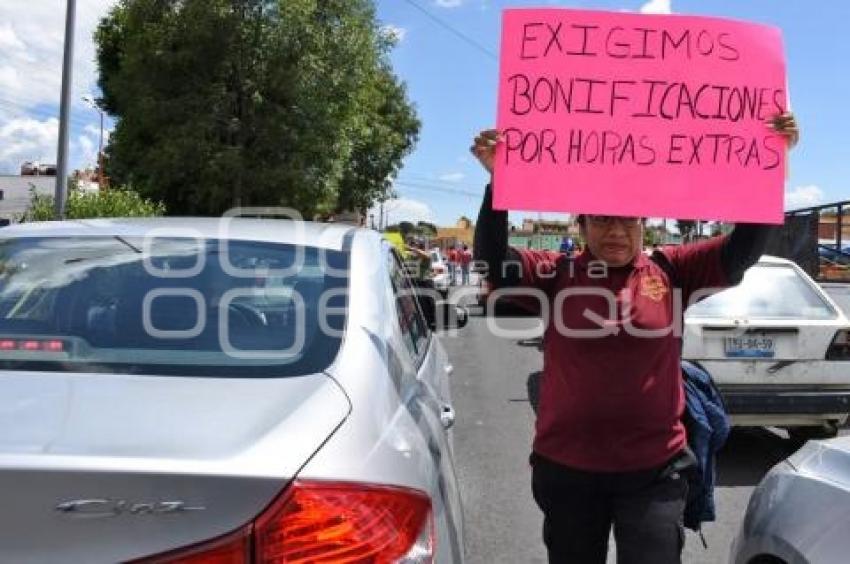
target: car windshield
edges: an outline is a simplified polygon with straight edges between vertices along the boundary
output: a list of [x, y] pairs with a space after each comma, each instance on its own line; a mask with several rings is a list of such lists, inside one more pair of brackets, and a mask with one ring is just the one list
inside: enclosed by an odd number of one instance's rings
[[773, 319], [834, 319], [838, 313], [792, 267], [783, 265], [770, 265], [760, 264], [749, 269], [740, 284], [709, 297], [689, 308], [686, 314], [690, 317], [726, 318], [739, 319], [750, 318]]
[[0, 239], [0, 369], [214, 376], [284, 376], [320, 372], [333, 361], [341, 341], [347, 303], [348, 253], [311, 247], [232, 240], [202, 240], [173, 238], [137, 239], [106, 237]]

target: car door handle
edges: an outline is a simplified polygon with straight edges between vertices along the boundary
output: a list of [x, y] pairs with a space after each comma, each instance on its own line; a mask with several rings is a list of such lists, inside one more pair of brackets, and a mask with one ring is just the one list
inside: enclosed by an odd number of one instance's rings
[[440, 417], [441, 423], [445, 429], [449, 429], [454, 425], [455, 421], [455, 412], [452, 406], [448, 404], [442, 404], [441, 408]]

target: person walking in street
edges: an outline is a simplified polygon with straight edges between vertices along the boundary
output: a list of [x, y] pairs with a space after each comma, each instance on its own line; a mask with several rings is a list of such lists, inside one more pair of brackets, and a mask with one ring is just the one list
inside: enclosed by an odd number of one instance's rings
[[[476, 225], [474, 242], [475, 258], [487, 264], [487, 279], [492, 288], [524, 287], [543, 292], [547, 299], [540, 307], [547, 323], [543, 341], [544, 364], [532, 456], [532, 495], [544, 514], [543, 537], [550, 563], [605, 564], [612, 527], [620, 564], [671, 564], [680, 562], [684, 543], [683, 514], [688, 486], [682, 472], [693, 465], [693, 454], [688, 450], [682, 416], [685, 408], [681, 369], [681, 335], [674, 331], [683, 314], [674, 297], [680, 291], [683, 305], [705, 290], [735, 285], [763, 253], [771, 227], [739, 223], [729, 235], [658, 251], [650, 257], [642, 252], [644, 218], [584, 214], [577, 219], [586, 250], [573, 259], [554, 252], [515, 249], [508, 246], [508, 213], [492, 209], [493, 164], [496, 146], [503, 141], [497, 130], [483, 130], [470, 149], [490, 175]], [[776, 116], [769, 125], [793, 146], [799, 135], [793, 115]]]
[[463, 244], [462, 248], [459, 253], [459, 260], [461, 271], [462, 285], [466, 286], [470, 284], [470, 265], [472, 261], [472, 252], [468, 248], [466, 244]]
[[447, 261], [449, 276], [449, 285], [453, 287], [456, 283], [456, 276], [458, 263], [457, 250], [453, 244], [447, 251]]

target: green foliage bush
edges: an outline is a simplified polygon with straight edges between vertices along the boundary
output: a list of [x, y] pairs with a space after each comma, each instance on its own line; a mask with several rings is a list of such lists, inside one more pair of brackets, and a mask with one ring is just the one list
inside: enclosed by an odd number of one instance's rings
[[[69, 195], [66, 204], [66, 219], [80, 219], [106, 217], [143, 217], [160, 216], [165, 213], [165, 207], [162, 203], [143, 198], [139, 194], [128, 188], [122, 187], [96, 192], [85, 192], [72, 187], [69, 191]], [[30, 191], [30, 207], [21, 221], [45, 221], [54, 219], [54, 197], [50, 195], [38, 194], [32, 185]]]

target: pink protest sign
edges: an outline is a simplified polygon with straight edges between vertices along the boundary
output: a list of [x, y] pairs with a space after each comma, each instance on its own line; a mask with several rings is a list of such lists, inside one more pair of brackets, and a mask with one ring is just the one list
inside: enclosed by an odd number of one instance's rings
[[498, 208], [544, 211], [775, 223], [782, 222], [786, 148], [784, 140], [766, 127], [765, 122], [786, 109], [786, 77], [781, 32], [773, 27], [706, 17], [644, 15], [561, 9], [509, 9], [503, 15], [498, 121], [504, 140], [496, 152], [494, 205]]

